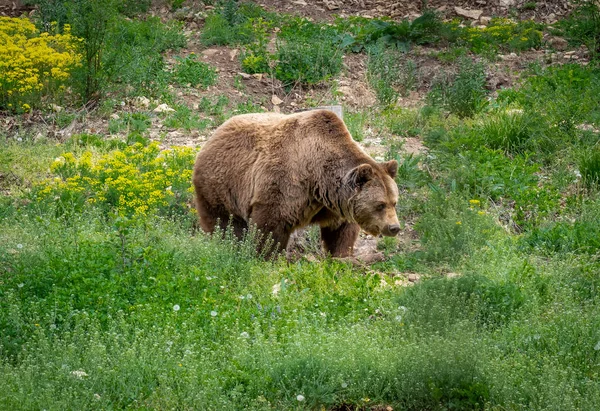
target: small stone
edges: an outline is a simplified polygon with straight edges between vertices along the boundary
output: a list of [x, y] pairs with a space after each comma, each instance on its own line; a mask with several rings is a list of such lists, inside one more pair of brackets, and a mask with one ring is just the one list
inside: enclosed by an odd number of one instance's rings
[[153, 111], [157, 113], [170, 112], [174, 112], [175, 110], [167, 105], [168, 104], [163, 103], [156, 107]]
[[339, 9], [339, 6], [335, 3], [329, 1], [325, 1], [324, 3], [326, 8], [331, 11], [334, 10]]
[[417, 274], [411, 273], [412, 274], [408, 274], [408, 281], [413, 282], [417, 282], [420, 278], [421, 277]]
[[297, 1], [292, 1], [292, 3], [298, 5], [303, 6], [307, 6], [307, 3], [303, 0], [295, 0]]
[[118, 114], [114, 113], [113, 112], [110, 116], [110, 119], [117, 120], [120, 118]]
[[499, 5], [502, 7], [510, 7], [515, 5], [515, 0], [499, 0]]
[[471, 19], [478, 20], [481, 15], [482, 15], [483, 11], [481, 10], [470, 10], [464, 9], [460, 7], [455, 7], [454, 9], [456, 13], [460, 16], [469, 18]]
[[207, 49], [202, 51], [202, 54], [207, 57], [213, 56], [219, 52], [219, 50], [215, 49]]
[[491, 17], [487, 16], [481, 16], [479, 20], [482, 25], [488, 25], [490, 23], [491, 19]]
[[271, 100], [274, 105], [279, 105], [283, 103], [283, 99], [282, 101], [277, 95], [272, 95], [272, 96]]
[[55, 104], [51, 104], [51, 107], [54, 112], [58, 113], [62, 111], [63, 109], [64, 108], [60, 106]]
[[263, 75], [262, 73], [254, 73], [256, 74], [251, 75], [255, 78], [260, 81], [261, 79], [262, 81]]
[[146, 108], [149, 107], [150, 103], [150, 101], [147, 97], [143, 96], [139, 96], [141, 97], [137, 97], [135, 101], [139, 106], [146, 107]]

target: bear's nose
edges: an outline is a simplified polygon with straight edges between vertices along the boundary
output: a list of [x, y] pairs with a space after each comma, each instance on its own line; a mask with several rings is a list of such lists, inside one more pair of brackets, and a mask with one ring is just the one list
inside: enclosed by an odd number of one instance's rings
[[398, 234], [400, 231], [400, 226], [397, 224], [393, 224], [395, 225], [389, 225], [388, 228], [389, 232], [394, 236]]

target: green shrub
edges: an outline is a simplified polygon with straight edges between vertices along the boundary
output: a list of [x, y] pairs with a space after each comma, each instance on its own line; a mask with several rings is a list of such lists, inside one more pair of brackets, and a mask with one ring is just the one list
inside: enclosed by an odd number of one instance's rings
[[120, 19], [111, 29], [106, 51], [103, 58], [103, 68], [106, 74], [107, 83], [105, 87], [109, 90], [124, 92], [131, 95], [157, 95], [164, 90], [169, 78], [168, 74], [164, 69], [164, 61], [162, 53], [167, 50], [175, 50], [185, 46], [186, 42], [179, 23], [162, 24], [158, 17], [150, 17], [145, 20], [132, 20]]
[[432, 125], [429, 123], [438, 122], [434, 119], [438, 116], [433, 110], [425, 109], [414, 109], [397, 107], [395, 108], [390, 108], [383, 113], [385, 117], [385, 123], [390, 133], [396, 136], [407, 137], [414, 137], [419, 136], [427, 130]]
[[290, 88], [296, 84], [307, 85], [314, 85], [330, 79], [340, 73], [342, 66], [342, 51], [335, 40], [325, 36], [315, 38], [307, 39], [303, 37], [293, 38], [288, 38], [277, 43], [277, 50], [275, 58], [278, 62], [274, 72], [277, 79], [281, 80], [286, 88]]
[[218, 76], [216, 70], [206, 63], [197, 60], [195, 55], [191, 55], [184, 58], [176, 57], [176, 64], [172, 73], [172, 79], [178, 84], [184, 86], [189, 85], [192, 87], [200, 86], [204, 88], [215, 84]]
[[267, 12], [259, 6], [253, 3], [241, 3], [236, 0], [228, 0], [219, 4], [214, 11], [206, 17], [204, 26], [201, 35], [201, 40], [204, 45], [250, 44], [256, 41], [260, 31], [256, 32], [254, 24], [259, 21], [269, 30], [277, 18], [274, 13]]
[[540, 177], [541, 165], [528, 160], [527, 156], [515, 156], [509, 159], [501, 150], [493, 150], [484, 146], [477, 148], [481, 141], [480, 135], [475, 131], [456, 130], [447, 136], [435, 153], [431, 166], [445, 170], [437, 175], [439, 183], [450, 190], [459, 192], [471, 198], [492, 200], [501, 203], [507, 208], [513, 228], [518, 231], [536, 226], [557, 210], [560, 194], [554, 186]]
[[435, 78], [427, 98], [430, 104], [443, 107], [452, 113], [462, 117], [470, 117], [479, 112], [483, 109], [487, 103], [486, 77], [485, 68], [482, 63], [476, 63], [466, 58], [461, 60], [458, 73], [454, 74], [445, 73]]
[[399, 22], [383, 19], [369, 19], [362, 17], [350, 17], [345, 19], [337, 18], [336, 23], [336, 30], [341, 33], [343, 46], [349, 48], [355, 52], [359, 52], [363, 49], [376, 44], [381, 43], [407, 52], [412, 44], [435, 44], [439, 39], [443, 25], [436, 13], [428, 9], [420, 16], [412, 21], [404, 20]]
[[136, 142], [122, 151], [117, 150], [104, 155], [95, 160], [91, 151], [84, 151], [79, 158], [68, 152], [57, 158], [50, 167], [55, 177], [47, 179], [36, 185], [31, 195], [35, 202], [42, 205], [52, 199], [51, 203], [56, 203], [60, 208], [56, 210], [63, 213], [83, 210], [85, 206], [98, 207], [108, 214], [113, 213], [124, 216], [142, 216], [161, 212], [167, 215], [186, 215], [190, 214], [189, 193], [194, 152], [190, 148], [177, 147], [167, 150], [160, 150], [157, 143], [152, 143], [147, 146]]
[[240, 56], [242, 68], [246, 73], [254, 74], [255, 73], [265, 73], [269, 71], [270, 67], [271, 55], [267, 50], [268, 36], [267, 32], [269, 28], [269, 24], [261, 18], [256, 19], [250, 18], [248, 24], [252, 29], [251, 37], [254, 38], [254, 42], [247, 45]]

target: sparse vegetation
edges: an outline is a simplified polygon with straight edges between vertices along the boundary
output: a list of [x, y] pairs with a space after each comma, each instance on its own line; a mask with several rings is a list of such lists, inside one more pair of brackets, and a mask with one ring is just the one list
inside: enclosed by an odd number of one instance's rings
[[483, 109], [486, 103], [486, 76], [484, 67], [482, 63], [476, 63], [466, 58], [460, 60], [459, 70], [456, 74], [448, 73], [442, 73], [436, 78], [429, 94], [428, 99], [432, 105], [438, 105], [461, 117], [470, 117]]

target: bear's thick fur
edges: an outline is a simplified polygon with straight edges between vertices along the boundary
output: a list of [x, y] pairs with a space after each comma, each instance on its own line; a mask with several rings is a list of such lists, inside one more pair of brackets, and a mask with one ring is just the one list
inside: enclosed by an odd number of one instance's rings
[[204, 231], [212, 233], [218, 221], [222, 229], [231, 223], [236, 234], [241, 237], [250, 223], [256, 224], [261, 233], [271, 233], [275, 249], [263, 250], [268, 253], [285, 249], [291, 234], [297, 229], [314, 223], [321, 227], [321, 237], [325, 249], [334, 256], [350, 256], [361, 227], [369, 234], [395, 236], [400, 229], [395, 207], [399, 191], [394, 180], [398, 165], [395, 160], [378, 164], [353, 141], [343, 121], [329, 110], [314, 110], [288, 115], [271, 113], [247, 114], [233, 117], [220, 126], [198, 154], [194, 168], [193, 179], [196, 195], [196, 203], [200, 224]]

